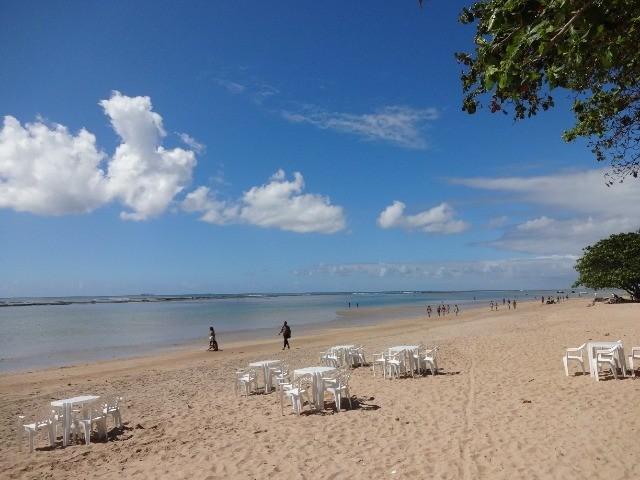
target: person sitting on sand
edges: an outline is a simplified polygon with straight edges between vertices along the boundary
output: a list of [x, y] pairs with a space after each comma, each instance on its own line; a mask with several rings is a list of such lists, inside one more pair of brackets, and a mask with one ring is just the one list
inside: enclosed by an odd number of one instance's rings
[[215, 331], [213, 326], [210, 326], [209, 333], [209, 346], [208, 350], [211, 351], [218, 351], [218, 346], [215, 335]]
[[284, 323], [281, 329], [279, 334], [283, 335], [284, 341], [283, 348], [282, 350], [286, 349], [284, 348], [290, 349], [289, 340], [291, 336], [291, 329], [288, 325], [286, 321], [284, 321]]

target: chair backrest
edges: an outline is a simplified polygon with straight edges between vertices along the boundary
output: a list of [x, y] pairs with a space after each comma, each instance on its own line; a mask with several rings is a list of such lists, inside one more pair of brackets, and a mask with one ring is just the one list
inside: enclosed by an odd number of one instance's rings
[[312, 374], [305, 374], [296, 378], [293, 383], [294, 383], [294, 387], [304, 390], [307, 390], [311, 388], [314, 382], [314, 378]]

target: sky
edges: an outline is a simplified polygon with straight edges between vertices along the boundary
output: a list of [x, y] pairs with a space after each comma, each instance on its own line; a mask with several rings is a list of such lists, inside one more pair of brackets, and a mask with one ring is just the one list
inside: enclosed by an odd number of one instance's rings
[[575, 280], [574, 264], [583, 247], [613, 233], [639, 228], [640, 212], [628, 207], [640, 201], [637, 181], [606, 187], [606, 165], [598, 165], [584, 142], [564, 144], [560, 133], [573, 124], [568, 94], [557, 91], [555, 109], [523, 122], [484, 109], [472, 116], [461, 111], [460, 71], [453, 52], [472, 49], [473, 28], [456, 22], [464, 1], [430, 2], [421, 10], [414, 1], [324, 2], [189, 1], [25, 2], [8, 0], [0, 8], [0, 297], [158, 293], [194, 293], [561, 288]]

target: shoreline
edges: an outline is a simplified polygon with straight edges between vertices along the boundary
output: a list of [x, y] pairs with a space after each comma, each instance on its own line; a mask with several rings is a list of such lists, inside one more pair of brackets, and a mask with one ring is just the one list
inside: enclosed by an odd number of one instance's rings
[[[476, 315], [486, 310], [489, 314], [488, 305], [478, 305], [462, 310], [458, 317], [452, 312], [445, 316], [440, 317], [434, 312], [430, 318], [427, 317], [423, 307], [400, 305], [402, 306], [365, 307], [358, 309], [345, 309], [336, 311], [336, 319], [328, 322], [298, 325], [293, 327], [302, 334], [295, 336], [295, 342], [307, 342], [318, 337], [331, 335], [338, 332], [351, 333], [370, 327], [391, 328], [421, 320], [428, 322], [445, 322], [463, 318], [469, 315]], [[207, 340], [204, 334], [202, 340], [190, 341], [183, 343], [150, 347], [140, 346], [142, 352], [109, 357], [92, 359], [59, 365], [28, 367], [24, 368], [0, 370], [0, 379], [7, 376], [62, 370], [73, 368], [85, 368], [97, 365], [140, 360], [160, 360], [168, 357], [179, 359], [183, 355], [207, 349]], [[224, 350], [236, 351], [253, 347], [280, 344], [282, 339], [279, 335], [267, 334], [274, 329], [266, 328], [221, 332], [217, 334], [218, 344], [225, 347], [216, 353], [220, 354]], [[517, 302], [519, 306], [536, 302], [533, 298]], [[230, 340], [223, 340], [226, 336]], [[464, 304], [465, 307], [473, 304]], [[478, 303], [484, 303], [482, 299]]]

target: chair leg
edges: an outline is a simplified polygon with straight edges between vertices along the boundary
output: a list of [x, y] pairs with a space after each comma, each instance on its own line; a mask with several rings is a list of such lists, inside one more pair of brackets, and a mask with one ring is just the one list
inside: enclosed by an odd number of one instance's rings
[[86, 423], [83, 423], [83, 429], [85, 440], [85, 444], [88, 445], [90, 444], [90, 436], [91, 428], [90, 424]]
[[24, 434], [25, 430], [23, 424], [24, 416], [19, 416], [18, 418], [17, 435], [18, 449], [21, 453], [23, 446], [23, 442]]
[[565, 355], [562, 359], [564, 367], [565, 373], [565, 374], [568, 378], [569, 375], [568, 366], [568, 361], [566, 356]]

